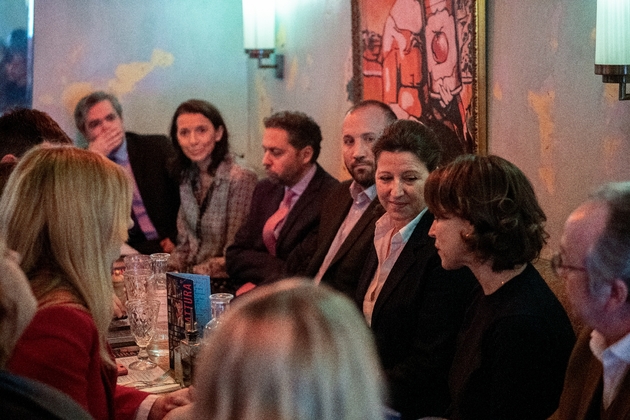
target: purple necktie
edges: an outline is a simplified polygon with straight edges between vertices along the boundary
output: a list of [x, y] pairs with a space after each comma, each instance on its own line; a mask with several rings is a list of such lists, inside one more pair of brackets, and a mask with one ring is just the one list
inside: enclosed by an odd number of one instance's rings
[[117, 163], [124, 169], [133, 184], [133, 188], [132, 211], [139, 226], [147, 240], [152, 240], [159, 239], [159, 236], [147, 213], [134, 176], [128, 159], [121, 162], [115, 161]]

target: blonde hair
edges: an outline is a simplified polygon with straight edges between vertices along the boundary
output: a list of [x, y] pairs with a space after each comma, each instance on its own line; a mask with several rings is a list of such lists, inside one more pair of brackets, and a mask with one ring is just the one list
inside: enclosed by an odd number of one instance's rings
[[325, 286], [316, 286], [311, 280], [289, 279], [267, 286], [258, 287], [235, 301], [218, 330], [208, 340], [206, 347], [200, 356], [194, 380], [197, 398], [194, 409], [197, 417], [218, 420], [339, 420], [366, 420], [383, 418], [382, 384], [373, 339], [353, 303], [339, 293]]
[[21, 267], [30, 281], [36, 297], [40, 303], [61, 291], [72, 297], [73, 302], [83, 305], [92, 315], [100, 336], [101, 355], [106, 362], [113, 363], [106, 348], [105, 337], [112, 315], [112, 297], [111, 264], [118, 255], [120, 246], [126, 239], [131, 207], [132, 187], [122, 169], [101, 155], [69, 146], [46, 146], [33, 148], [21, 160], [10, 177], [0, 203], [0, 236], [7, 238], [7, 246], [20, 254], [22, 258]]
[[4, 368], [12, 353], [16, 343], [22, 333], [35, 314], [37, 303], [24, 274], [18, 266], [17, 257], [10, 255], [11, 251], [7, 250], [4, 241], [0, 240], [0, 286], [0, 369]]

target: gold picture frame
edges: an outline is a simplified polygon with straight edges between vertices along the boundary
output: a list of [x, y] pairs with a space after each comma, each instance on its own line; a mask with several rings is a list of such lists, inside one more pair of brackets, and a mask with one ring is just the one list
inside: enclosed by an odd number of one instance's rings
[[441, 139], [458, 151], [487, 154], [486, 55], [486, 0], [351, 0], [352, 13], [353, 77], [349, 87], [349, 99], [354, 103], [367, 99], [380, 100], [390, 105], [400, 118], [416, 119], [436, 129]]

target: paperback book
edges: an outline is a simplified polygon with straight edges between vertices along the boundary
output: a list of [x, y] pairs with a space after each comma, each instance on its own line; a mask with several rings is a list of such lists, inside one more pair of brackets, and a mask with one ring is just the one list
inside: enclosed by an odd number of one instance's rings
[[168, 323], [169, 361], [171, 369], [175, 369], [174, 354], [174, 349], [179, 345], [181, 340], [185, 338], [185, 327], [186, 323], [197, 323], [197, 327], [200, 331], [209, 321], [211, 316], [209, 297], [211, 293], [210, 281], [210, 277], [206, 275], [167, 272], [166, 276], [167, 289]]

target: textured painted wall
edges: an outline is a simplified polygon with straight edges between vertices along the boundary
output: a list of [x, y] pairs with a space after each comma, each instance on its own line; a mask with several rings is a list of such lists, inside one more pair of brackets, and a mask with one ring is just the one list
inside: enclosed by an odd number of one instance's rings
[[253, 162], [261, 168], [260, 161], [262, 157], [261, 141], [263, 131], [262, 118], [280, 110], [299, 110], [311, 116], [321, 127], [324, 140], [319, 161], [331, 174], [340, 178], [347, 177], [341, 158], [341, 126], [344, 114], [351, 104], [347, 99], [346, 85], [351, 76], [351, 39], [350, 0], [277, 0], [277, 43], [280, 52], [286, 55], [285, 80], [275, 80], [273, 70], [257, 70], [253, 61], [249, 64], [248, 73], [250, 128], [250, 139], [249, 156], [255, 157]]
[[48, 112], [73, 136], [77, 135], [72, 118], [74, 106], [83, 95], [95, 89], [109, 90], [117, 94], [123, 106], [125, 124], [128, 129], [144, 133], [167, 133], [172, 115], [178, 104], [190, 98], [207, 99], [218, 107], [226, 120], [233, 149], [244, 154], [247, 142], [247, 77], [246, 56], [243, 52], [241, 2], [232, 0], [205, 1], [201, 0], [153, 0], [149, 3], [139, 0], [115, 0], [82, 2], [70, 0], [36, 1], [34, 44], [35, 53], [34, 72], [34, 106]]
[[509, 159], [523, 169], [534, 185], [540, 201], [548, 217], [548, 229], [551, 235], [547, 256], [557, 245], [565, 217], [597, 186], [607, 181], [630, 180], [630, 101], [621, 102], [617, 100], [617, 86], [602, 83], [601, 77], [594, 74], [596, 2], [589, 0], [537, 0], [525, 2], [488, 2], [488, 98], [489, 146], [490, 152]]

